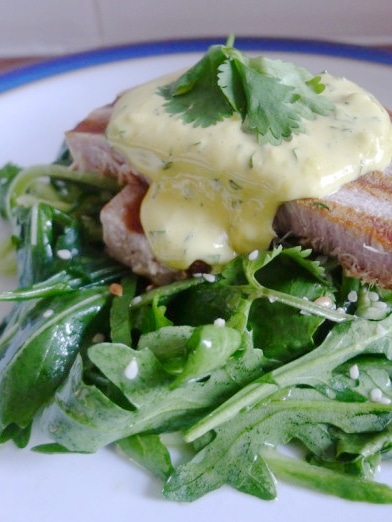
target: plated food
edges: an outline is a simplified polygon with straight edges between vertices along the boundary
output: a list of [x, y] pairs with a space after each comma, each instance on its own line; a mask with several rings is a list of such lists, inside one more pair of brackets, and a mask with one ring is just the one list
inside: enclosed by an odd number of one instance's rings
[[[256, 94], [242, 114], [231, 106], [224, 94], [238, 78], [224, 76], [228, 52], [213, 47], [203, 60], [179, 78], [179, 73], [158, 79], [125, 92], [113, 103], [94, 111], [72, 131], [67, 132], [67, 142], [77, 169], [95, 171], [124, 180], [126, 187], [102, 213], [105, 241], [113, 255], [149, 277], [175, 278], [184, 275], [167, 269], [186, 271], [195, 263], [217, 270], [237, 255], [268, 247], [275, 236], [293, 233], [318, 251], [335, 255], [351, 274], [365, 276], [367, 281], [390, 285], [390, 244], [388, 238], [388, 199], [390, 195], [391, 122], [386, 109], [369, 93], [345, 78], [337, 78], [324, 72], [317, 78], [291, 64], [266, 59], [258, 61], [269, 74], [249, 79], [249, 91]], [[263, 143], [259, 144], [253, 131], [243, 127], [251, 117], [263, 120]], [[259, 88], [258, 82], [279, 78], [287, 90], [274, 97], [265, 95], [277, 87], [269, 85]], [[238, 70], [256, 71], [255, 62], [236, 57]], [[212, 63], [215, 77], [204, 80]], [[301, 104], [293, 99], [305, 87]], [[268, 105], [268, 111], [251, 105], [263, 102]], [[130, 225], [129, 215], [141, 215]], [[140, 231], [144, 233], [146, 245], [142, 245]], [[349, 181], [355, 184], [339, 191]], [[290, 139], [285, 139], [282, 130], [289, 133]], [[367, 228], [362, 228], [365, 217], [368, 223]], [[313, 81], [317, 87], [308, 86]]]
[[[107, 177], [74, 169], [80, 160], [68, 136], [72, 157], [63, 156], [55, 165], [24, 170], [8, 166], [4, 171], [4, 212], [19, 232], [18, 252], [21, 289], [1, 297], [19, 301], [5, 326], [2, 343], [8, 354], [2, 361], [2, 437], [25, 445], [33, 417], [53, 443], [40, 445], [38, 451], [92, 452], [111, 442], [163, 479], [165, 497], [190, 501], [227, 483], [240, 490], [267, 499], [276, 496], [275, 477], [295, 481], [337, 495], [376, 502], [390, 502], [390, 490], [372, 480], [382, 454], [388, 452], [390, 415], [389, 370], [390, 293], [377, 274], [370, 282], [351, 276], [334, 257], [303, 249], [287, 230], [279, 236], [271, 215], [253, 229], [251, 216], [260, 216], [260, 189], [250, 179], [264, 159], [258, 158], [259, 147], [274, 154], [282, 144], [293, 144], [314, 123], [337, 110], [324, 91], [326, 76], [315, 76], [291, 66], [267, 62], [267, 75], [263, 68], [263, 59], [249, 59], [227, 44], [208, 51], [223, 58], [216, 68], [226, 104], [222, 122], [237, 121], [235, 132], [246, 135], [246, 170], [213, 167], [198, 155], [185, 156], [172, 149], [168, 158], [143, 145], [130, 143], [144, 167], [123, 153], [130, 145], [110, 142], [106, 149], [121, 168], [121, 176]], [[283, 87], [280, 102], [291, 106], [304, 96], [308, 102], [290, 114], [291, 125], [273, 129], [256, 125], [248, 110], [257, 104], [237, 76], [280, 84], [272, 72], [282, 68], [296, 81]], [[390, 160], [390, 123], [387, 111], [369, 97], [384, 130], [371, 131], [374, 149], [358, 159], [354, 170], [341, 169], [350, 181], [362, 173], [358, 168], [385, 169]], [[180, 257], [164, 236], [169, 227], [165, 220], [179, 205], [185, 232], [173, 231], [182, 244], [191, 238], [189, 224], [197, 224], [195, 204], [208, 210], [200, 225], [212, 235], [205, 253], [197, 240]], [[112, 234], [102, 218], [104, 238], [110, 255], [104, 254], [99, 217], [111, 207], [121, 247], [125, 230], [142, 245], [136, 251], [140, 267], [154, 266], [139, 277], [136, 262], [113, 261]], [[195, 121], [181, 122], [187, 110], [178, 110], [177, 90], [194, 86], [194, 73], [155, 85], [169, 118], [193, 129]], [[177, 467], [170, 459], [171, 433], [186, 443], [189, 460]], [[308, 194], [316, 211], [331, 211], [327, 191]], [[281, 455], [279, 446], [299, 442], [305, 457]], [[198, 136], [180, 149], [208, 148]], [[156, 200], [161, 228], [149, 222]], [[173, 283], [150, 287], [150, 279], [162, 276]], [[162, 188], [153, 174], [148, 175], [147, 167], [163, 174]], [[263, 180], [265, 192], [275, 185], [273, 175], [269, 181]], [[212, 122], [197, 129], [208, 132], [219, 123]], [[200, 180], [200, 169], [208, 175], [207, 189]], [[270, 239], [258, 238], [261, 224]], [[103, 164], [110, 164], [103, 154], [94, 154]], [[366, 251], [377, 250], [377, 243], [369, 243]], [[27, 368], [40, 369], [33, 376]], [[50, 350], [42, 357], [42, 345]], [[207, 116], [214, 116], [214, 103]], [[291, 148], [292, 159], [299, 152]], [[224, 157], [231, 167], [234, 160]]]

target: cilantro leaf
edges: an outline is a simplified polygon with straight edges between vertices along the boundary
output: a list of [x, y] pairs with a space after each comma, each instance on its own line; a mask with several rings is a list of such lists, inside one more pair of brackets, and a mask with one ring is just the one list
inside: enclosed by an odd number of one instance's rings
[[180, 113], [182, 118], [185, 123], [191, 123], [196, 127], [208, 127], [227, 117], [232, 115], [233, 110], [225, 96], [220, 89], [216, 81], [216, 72], [220, 64], [225, 60], [225, 56], [220, 46], [213, 46], [205, 56], [190, 69], [181, 76], [173, 83], [160, 87], [158, 91], [166, 100], [165, 107], [168, 112], [172, 114]]
[[325, 97], [319, 95], [325, 89], [320, 76], [313, 77], [306, 69], [299, 67], [292, 63], [279, 60], [273, 60], [263, 57], [249, 58], [235, 49], [227, 49], [226, 54], [229, 60], [225, 62], [219, 67], [218, 78], [218, 83], [234, 108], [242, 117], [244, 131], [256, 133], [259, 142], [277, 144], [295, 134], [306, 131], [302, 119], [314, 119], [316, 114], [324, 115], [328, 114], [332, 107], [331, 102]]
[[275, 144], [279, 144], [283, 138], [289, 138], [293, 132], [304, 131], [303, 125], [301, 125], [300, 116], [294, 104], [295, 98], [292, 87], [283, 84], [276, 78], [268, 76], [262, 74], [249, 63], [244, 63], [239, 60], [235, 60], [235, 66], [238, 72], [244, 91], [246, 112], [245, 110], [242, 115], [243, 123], [243, 130], [246, 132], [255, 133], [259, 142], [263, 143], [268, 142]]
[[332, 109], [332, 102], [324, 96], [319, 96], [325, 89], [325, 85], [321, 83], [321, 75], [313, 76], [305, 69], [289, 62], [284, 62], [280, 60], [274, 60], [263, 57], [249, 60], [253, 67], [272, 77], [280, 78], [282, 83], [293, 88], [295, 93], [295, 107], [298, 112], [303, 118], [314, 119], [316, 114], [323, 115], [327, 115]]
[[303, 119], [312, 120], [318, 115], [326, 116], [333, 108], [332, 101], [321, 95], [325, 88], [321, 81], [321, 76], [313, 76], [305, 69], [288, 62], [260, 57], [251, 59], [228, 43], [226, 46], [212, 46], [203, 58], [175, 81], [158, 89], [158, 93], [166, 99], [164, 106], [169, 114], [179, 114], [184, 122], [199, 127], [208, 127], [236, 113], [241, 117], [243, 132], [255, 134], [258, 142], [276, 145], [296, 134], [307, 131]]

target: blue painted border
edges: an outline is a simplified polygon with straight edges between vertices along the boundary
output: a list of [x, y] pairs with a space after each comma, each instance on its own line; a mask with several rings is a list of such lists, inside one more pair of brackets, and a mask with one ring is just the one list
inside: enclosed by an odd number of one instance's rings
[[[59, 74], [108, 63], [119, 61], [180, 53], [199, 52], [204, 53], [209, 46], [218, 43], [224, 43], [226, 38], [216, 37], [212, 38], [182, 39], [145, 42], [105, 48], [57, 57], [0, 74], [0, 93], [43, 79]], [[392, 53], [362, 46], [324, 41], [311, 40], [250, 37], [236, 37], [235, 44], [237, 48], [246, 51], [263, 51], [323, 55], [388, 65], [392, 65]]]

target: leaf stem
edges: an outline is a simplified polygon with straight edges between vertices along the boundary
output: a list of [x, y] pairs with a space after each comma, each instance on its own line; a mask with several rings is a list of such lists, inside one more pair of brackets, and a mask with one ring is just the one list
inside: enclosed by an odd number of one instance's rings
[[273, 448], [265, 446], [265, 448], [261, 451], [261, 455], [266, 462], [271, 471], [281, 480], [310, 488], [314, 490], [354, 501], [362, 501], [383, 504], [392, 503], [392, 488], [384, 484], [340, 473], [333, 470], [310, 464], [302, 460], [282, 455]]
[[346, 361], [362, 353], [375, 342], [381, 338], [389, 335], [392, 328], [392, 316], [383, 323], [382, 329], [380, 323], [357, 319], [353, 322], [335, 326], [339, 330], [332, 330], [323, 343], [316, 349], [260, 377], [242, 389], [204, 418], [195, 424], [185, 432], [184, 437], [187, 442], [192, 442], [206, 433], [233, 418], [243, 409], [252, 407], [264, 400], [269, 398], [272, 394], [284, 388], [297, 385], [313, 385], [327, 380], [333, 370]]
[[5, 204], [6, 214], [10, 221], [12, 218], [12, 210], [16, 205], [19, 198], [24, 195], [36, 178], [45, 177], [61, 179], [65, 179], [70, 181], [88, 184], [98, 188], [110, 190], [118, 190], [118, 181], [109, 177], [101, 176], [94, 172], [85, 172], [72, 170], [68, 167], [61, 165], [34, 165], [19, 172], [10, 185], [7, 195]]
[[245, 286], [240, 289], [251, 299], [263, 298], [267, 298], [271, 303], [276, 302], [282, 303], [297, 309], [302, 313], [307, 314], [311, 314], [323, 317], [331, 321], [338, 323], [349, 320], [355, 319], [355, 315], [348, 314], [343, 310], [338, 309], [338, 310], [319, 305], [317, 303], [279, 291], [267, 288], [258, 284], [256, 289]]

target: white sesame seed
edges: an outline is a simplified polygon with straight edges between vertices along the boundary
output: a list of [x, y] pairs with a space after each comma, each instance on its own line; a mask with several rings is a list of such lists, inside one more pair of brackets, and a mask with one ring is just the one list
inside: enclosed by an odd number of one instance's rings
[[52, 316], [54, 314], [54, 310], [50, 309], [48, 309], [43, 312], [43, 316], [44, 318], [48, 318]]
[[97, 333], [93, 336], [92, 341], [94, 343], [100, 343], [104, 341], [105, 340], [105, 336], [101, 333]]
[[369, 291], [367, 295], [370, 300], [370, 301], [375, 302], [379, 300], [379, 295], [378, 293], [373, 291]]
[[332, 308], [334, 307], [334, 303], [330, 297], [328, 296], [321, 296], [314, 301], [314, 303], [320, 306], [322, 306], [326, 308]]
[[209, 339], [204, 339], [202, 342], [203, 345], [207, 348], [211, 348], [212, 346], [212, 341]]
[[259, 254], [259, 251], [257, 250], [253, 250], [253, 251], [249, 253], [248, 257], [249, 261], [254, 261], [258, 258]]
[[359, 368], [357, 364], [355, 364], [350, 367], [349, 374], [351, 379], [356, 380], [359, 378]]
[[195, 278], [199, 278], [203, 277], [203, 274], [198, 272], [199, 273], [194, 273], [193, 276]]
[[372, 402], [374, 402], [387, 405], [391, 403], [391, 399], [383, 395], [382, 391], [380, 389], [376, 388], [372, 390], [371, 389], [370, 398]]
[[203, 276], [204, 280], [211, 283], [215, 282], [216, 278], [217, 277], [213, 274], [208, 273], [204, 273]]
[[370, 394], [370, 398], [372, 402], [380, 402], [380, 401], [382, 398], [383, 397], [382, 390], [378, 388], [375, 388], [371, 390]]
[[135, 296], [131, 301], [131, 304], [136, 305], [134, 304], [139, 304], [142, 300], [142, 298], [139, 294], [139, 296]]
[[357, 302], [358, 298], [358, 295], [356, 291], [353, 290], [349, 292], [347, 297], [349, 301], [353, 303]]
[[61, 249], [57, 251], [57, 255], [60, 259], [65, 260], [69, 260], [72, 258], [72, 254], [70, 250], [66, 249]]
[[125, 369], [124, 374], [126, 378], [132, 380], [136, 378], [138, 374], [139, 369], [137, 359], [133, 357]]
[[225, 319], [221, 318], [217, 318], [214, 322], [214, 326], [219, 327], [223, 327], [227, 324], [226, 323]]

